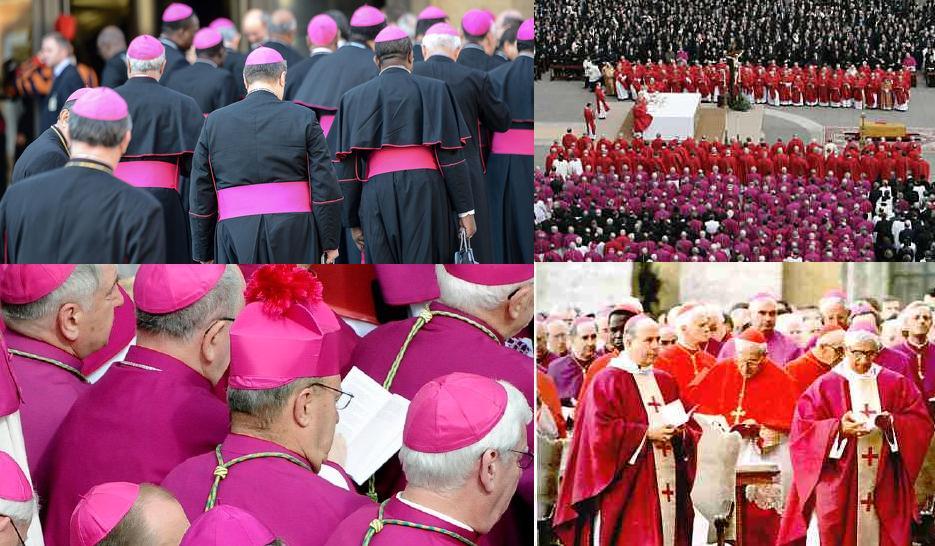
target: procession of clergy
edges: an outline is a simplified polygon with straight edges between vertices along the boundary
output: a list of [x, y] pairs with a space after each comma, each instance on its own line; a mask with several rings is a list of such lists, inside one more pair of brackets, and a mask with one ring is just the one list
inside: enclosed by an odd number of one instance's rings
[[[356, 9], [348, 21], [341, 13], [322, 13], [311, 19], [307, 27], [308, 59], [271, 32], [274, 25], [294, 38], [296, 20], [287, 10], [262, 23], [270, 27], [270, 39], [255, 43], [247, 56], [230, 49], [237, 32], [231, 20], [219, 19], [202, 29], [191, 6], [173, 2], [162, 13], [161, 36], [137, 35], [123, 53], [108, 59], [110, 88], [81, 88], [81, 78], [57, 78], [42, 114], [53, 124], [26, 149], [15, 165], [13, 183], [0, 203], [4, 263], [335, 263], [451, 263], [457, 251], [465, 263], [531, 263], [534, 22], [507, 11], [493, 36], [494, 13], [470, 8], [455, 29], [444, 11], [432, 5], [420, 12], [413, 37], [369, 4]], [[71, 46], [59, 33], [43, 37], [43, 61], [50, 66], [67, 65]], [[123, 69], [127, 77], [111, 81]]]
[[[656, 319], [645, 313], [638, 299], [628, 298], [590, 315], [563, 308], [537, 320], [536, 339], [538, 406], [536, 416], [539, 493], [537, 509], [541, 532], [554, 535], [566, 546], [639, 544], [659, 546], [709, 544], [719, 537], [749, 545], [859, 545], [909, 546], [921, 536], [932, 538], [932, 509], [935, 502], [935, 449], [930, 449], [935, 372], [931, 301], [913, 301], [901, 309], [899, 301], [848, 300], [845, 293], [834, 289], [809, 308], [794, 309], [765, 292], [725, 314], [718, 306], [697, 302], [682, 303]], [[778, 471], [772, 480], [739, 487], [742, 466], [759, 473], [768, 467]], [[680, 403], [692, 418], [671, 409]]]
[[[467, 265], [394, 267], [395, 284], [412, 292], [414, 277], [424, 281], [415, 291], [437, 296], [417, 317], [379, 325], [361, 338], [323, 299], [323, 293], [343, 291], [339, 283], [326, 284], [308, 269], [291, 265], [266, 265], [255, 268], [209, 265], [141, 265], [132, 281], [132, 300], [112, 265], [8, 265], [0, 276], [0, 298], [5, 326], [0, 367], [0, 546], [178, 546], [464, 545], [531, 546], [533, 361], [530, 355], [504, 345], [532, 321], [532, 265]], [[342, 465], [355, 456], [350, 441], [334, 433], [340, 410], [369, 402], [365, 393], [344, 392], [341, 378], [354, 366], [409, 402], [398, 458], [392, 457], [359, 492]]]

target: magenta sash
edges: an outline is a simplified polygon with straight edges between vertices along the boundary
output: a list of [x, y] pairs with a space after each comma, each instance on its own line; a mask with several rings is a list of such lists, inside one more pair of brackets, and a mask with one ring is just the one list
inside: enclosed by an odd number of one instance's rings
[[491, 153], [506, 155], [534, 155], [534, 131], [530, 129], [511, 129], [502, 133], [494, 133], [491, 146]]
[[171, 163], [148, 160], [141, 161], [121, 161], [115, 168], [114, 176], [135, 187], [142, 188], [162, 188], [178, 190], [178, 176], [177, 163]]
[[438, 165], [432, 148], [428, 146], [415, 145], [402, 147], [388, 147], [372, 151], [368, 159], [368, 179], [376, 175], [400, 171], [422, 169], [438, 170]]
[[309, 183], [305, 181], [295, 181], [244, 185], [221, 189], [217, 192], [219, 220], [255, 215], [285, 213], [308, 213], [312, 211]]
[[331, 114], [321, 114], [319, 117], [319, 122], [323, 132], [326, 137], [327, 137], [329, 133], [335, 117], [335, 115]]

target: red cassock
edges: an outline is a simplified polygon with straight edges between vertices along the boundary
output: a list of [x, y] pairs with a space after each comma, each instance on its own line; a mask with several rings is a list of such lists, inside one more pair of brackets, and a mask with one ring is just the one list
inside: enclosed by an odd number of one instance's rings
[[[840, 459], [828, 458], [839, 430], [841, 417], [850, 409], [848, 379], [835, 371], [821, 376], [802, 396], [796, 408], [790, 439], [790, 451], [793, 469], [793, 484], [783, 518], [777, 545], [804, 545], [809, 520], [814, 509], [822, 544], [856, 545], [857, 511], [857, 465], [865, 462], [858, 458], [855, 441], [849, 438]], [[891, 453], [887, 442], [883, 440], [873, 498], [880, 525], [880, 546], [901, 546], [911, 544], [910, 526], [915, 508], [914, 483], [922, 464], [933, 433], [933, 425], [921, 395], [911, 381], [896, 372], [881, 369], [876, 378], [882, 410], [892, 413], [898, 453]]]
[[[560, 487], [553, 523], [559, 536], [566, 545], [591, 545], [595, 513], [600, 517], [600, 546], [632, 545], [657, 546], [664, 542], [659, 504], [649, 500], [658, 498], [654, 454], [650, 442], [643, 442], [648, 426], [648, 420], [636, 382], [630, 372], [611, 366], [596, 376], [577, 409], [578, 420], [563, 481]], [[693, 516], [689, 497], [694, 471], [694, 446], [698, 433], [697, 429], [686, 429], [680, 448], [669, 454], [676, 457], [676, 522], [675, 545], [690, 546]], [[664, 371], [652, 370], [665, 403], [678, 399], [678, 389], [674, 379]], [[639, 447], [640, 453], [632, 465], [628, 462]], [[683, 460], [687, 451], [689, 462]]]
[[[695, 379], [689, 386], [685, 396], [689, 400], [700, 405], [698, 412], [705, 414], [722, 414], [730, 425], [734, 425], [735, 419], [733, 413], [739, 406], [744, 412], [738, 421], [752, 419], [760, 424], [775, 430], [786, 432], [790, 429], [793, 412], [797, 396], [796, 388], [792, 379], [768, 358], [761, 364], [761, 368], [751, 379], [743, 380], [734, 359], [721, 361]], [[742, 389], [745, 395], [740, 396]]]
[[654, 367], [670, 374], [677, 382], [680, 392], [685, 393], [688, 386], [694, 378], [716, 364], [716, 358], [703, 350], [697, 350], [691, 351], [680, 344], [676, 343], [661, 350]]
[[634, 131], [642, 133], [649, 127], [654, 117], [648, 113], [647, 106], [645, 101], [638, 101], [633, 109]]
[[810, 350], [801, 356], [787, 363], [784, 370], [794, 381], [799, 393], [803, 392], [817, 379], [831, 369], [818, 360]]

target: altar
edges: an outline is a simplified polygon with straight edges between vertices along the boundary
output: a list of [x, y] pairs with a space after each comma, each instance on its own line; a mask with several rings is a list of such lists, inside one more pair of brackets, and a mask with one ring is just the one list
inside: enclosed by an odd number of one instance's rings
[[670, 140], [674, 138], [684, 139], [695, 136], [701, 97], [700, 93], [653, 93], [648, 96], [647, 111], [653, 118], [651, 123], [644, 133], [644, 139], [653, 140], [658, 133], [663, 139]]

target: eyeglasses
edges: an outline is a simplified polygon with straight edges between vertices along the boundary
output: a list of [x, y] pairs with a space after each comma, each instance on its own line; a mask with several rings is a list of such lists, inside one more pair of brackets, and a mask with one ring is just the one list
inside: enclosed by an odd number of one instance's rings
[[310, 385], [316, 385], [335, 392], [339, 393], [336, 399], [335, 403], [338, 410], [342, 410], [347, 408], [354, 397], [354, 395], [329, 386], [325, 385], [321, 383], [313, 383]]
[[235, 321], [235, 319], [234, 318], [226, 317], [221, 317], [212, 321], [208, 328], [205, 330], [204, 334], [207, 334], [214, 325], [218, 322], [224, 321], [231, 322]]
[[875, 350], [864, 351], [854, 350], [850, 350], [850, 353], [856, 357], [869, 358], [875, 358], [879, 351]]
[[524, 470], [529, 468], [532, 464], [534, 459], [533, 454], [527, 451], [519, 451], [510, 449], [509, 451], [514, 453], [518, 455], [517, 459], [517, 463], [520, 468]]

